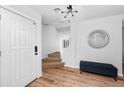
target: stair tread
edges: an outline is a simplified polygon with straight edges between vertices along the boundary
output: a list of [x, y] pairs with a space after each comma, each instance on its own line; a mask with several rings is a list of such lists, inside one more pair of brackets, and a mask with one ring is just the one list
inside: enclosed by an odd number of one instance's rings
[[48, 57], [60, 58], [60, 56], [58, 55], [48, 55]]
[[45, 62], [42, 64], [51, 65], [60, 64], [64, 64], [64, 62]]
[[61, 55], [58, 53], [49, 53], [51, 54], [47, 54], [50, 55]]
[[62, 58], [57, 58], [49, 57], [47, 58], [42, 59], [44, 60], [48, 59], [55, 60], [53, 59], [57, 60], [55, 59], [60, 59]]
[[58, 58], [46, 57], [48, 58], [43, 58], [46, 59], [60, 59], [62, 58]]
[[52, 53], [48, 53], [51, 54], [60, 54], [60, 52], [54, 52]]

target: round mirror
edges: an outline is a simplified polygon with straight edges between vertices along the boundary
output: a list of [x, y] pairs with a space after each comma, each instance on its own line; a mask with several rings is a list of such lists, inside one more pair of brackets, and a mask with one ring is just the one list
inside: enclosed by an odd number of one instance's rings
[[109, 41], [109, 37], [108, 33], [103, 30], [96, 30], [91, 33], [90, 34], [88, 40], [89, 45], [94, 48], [101, 48], [105, 47], [108, 43]]

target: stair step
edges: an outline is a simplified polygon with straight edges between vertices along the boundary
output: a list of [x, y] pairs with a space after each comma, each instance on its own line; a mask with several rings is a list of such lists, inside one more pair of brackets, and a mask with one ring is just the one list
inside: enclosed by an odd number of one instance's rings
[[60, 58], [53, 58], [47, 57], [49, 58], [45, 58], [41, 61], [44, 62], [61, 62], [63, 60]]
[[51, 57], [60, 58], [60, 52], [56, 52], [48, 54], [48, 57]]
[[[41, 63], [54, 63], [56, 61], [44, 61]], [[61, 61], [57, 61], [57, 63], [61, 63]]]
[[65, 62], [43, 62], [43, 64], [47, 65], [51, 65], [64, 63]]
[[43, 62], [43, 69], [47, 69], [54, 68], [64, 67], [64, 64], [66, 63], [60, 62]]
[[64, 67], [64, 64], [66, 63], [63, 63], [61, 57], [60, 52], [54, 52], [49, 54], [48, 53], [48, 57], [43, 59], [42, 60], [43, 71], [45, 71], [47, 69], [57, 68]]
[[48, 54], [48, 57], [59, 58], [60, 58], [60, 55], [56, 54]]

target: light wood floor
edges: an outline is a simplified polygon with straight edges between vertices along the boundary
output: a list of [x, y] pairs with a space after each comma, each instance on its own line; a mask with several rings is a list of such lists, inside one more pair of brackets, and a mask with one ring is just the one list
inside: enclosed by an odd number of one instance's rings
[[122, 66], [123, 72], [123, 77], [124, 75], [124, 62]]
[[124, 80], [122, 80], [114, 81], [114, 79], [110, 77], [107, 77], [99, 75], [83, 72], [82, 71], [81, 75], [78, 69], [73, 69], [65, 67], [63, 67], [59, 69], [49, 69], [44, 72], [43, 71], [43, 76], [40, 78], [34, 81], [26, 87], [124, 87]]

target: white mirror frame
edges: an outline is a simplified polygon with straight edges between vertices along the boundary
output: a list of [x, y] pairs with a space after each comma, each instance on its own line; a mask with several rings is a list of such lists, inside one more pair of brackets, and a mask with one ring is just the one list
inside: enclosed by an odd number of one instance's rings
[[[105, 47], [109, 42], [110, 38], [107, 32], [103, 30], [99, 29], [97, 30], [95, 30], [89, 34], [88, 39], [88, 43], [92, 48], [96, 48], [97, 49]], [[101, 40], [104, 39], [103, 44], [102, 42], [100, 46], [100, 42], [99, 44], [97, 38], [101, 38]], [[93, 42], [91, 42], [92, 39], [90, 38], [94, 35], [96, 34], [95, 38]], [[100, 37], [101, 36], [97, 37], [96, 38], [97, 34], [100, 34], [104, 36], [104, 38]], [[94, 41], [94, 45], [93, 43]], [[97, 44], [98, 42], [98, 46]], [[96, 43], [96, 44], [95, 45], [95, 43]]]

